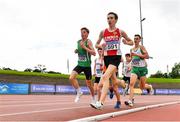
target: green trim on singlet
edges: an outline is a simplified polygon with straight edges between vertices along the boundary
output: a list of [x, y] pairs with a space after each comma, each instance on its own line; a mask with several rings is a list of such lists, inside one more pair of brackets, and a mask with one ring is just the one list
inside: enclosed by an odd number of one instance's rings
[[[141, 58], [138, 56], [132, 56], [132, 66], [139, 67], [147, 67], [145, 66], [146, 62], [145, 64], [145, 59]], [[143, 52], [141, 48], [139, 47], [135, 52], [132, 48], [132, 52], [138, 54], [143, 54]]]
[[[81, 41], [80, 39], [77, 43], [79, 44], [77, 44], [78, 56], [78, 66], [87, 67], [91, 67], [91, 57], [90, 53], [89, 53], [84, 49], [80, 46], [80, 41]], [[87, 44], [88, 41], [89, 40], [85, 41], [85, 45], [87, 48], [88, 42]]]

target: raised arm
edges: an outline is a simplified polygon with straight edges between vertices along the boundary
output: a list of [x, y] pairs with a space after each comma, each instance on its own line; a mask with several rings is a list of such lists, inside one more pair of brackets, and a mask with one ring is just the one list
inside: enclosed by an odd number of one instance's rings
[[132, 46], [133, 44], [133, 40], [130, 39], [126, 33], [122, 30], [121, 31], [122, 37], [125, 39], [122, 40], [124, 44]]
[[93, 49], [93, 45], [91, 41], [92, 40], [88, 40], [87, 44], [88, 42], [88, 47], [85, 46], [83, 42], [80, 43], [81, 47], [86, 50], [86, 51], [92, 55], [94, 55], [95, 57], [96, 53], [94, 47]]
[[144, 46], [140, 46], [141, 49], [143, 54], [141, 55], [140, 56], [140, 57], [145, 59], [149, 59], [149, 55], [145, 47]]
[[132, 49], [131, 52], [132, 57], [133, 56], [137, 56], [144, 59], [149, 59], [149, 55], [145, 47], [144, 46], [140, 46], [142, 53], [143, 54], [136, 54], [132, 52]]
[[103, 48], [101, 44], [100, 46], [101, 41], [103, 38], [103, 31], [101, 31], [99, 35], [99, 37], [95, 45], [96, 48]]

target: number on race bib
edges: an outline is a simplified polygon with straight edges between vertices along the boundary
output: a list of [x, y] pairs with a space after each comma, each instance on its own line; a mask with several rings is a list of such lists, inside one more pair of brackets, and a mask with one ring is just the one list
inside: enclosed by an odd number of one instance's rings
[[135, 66], [139, 65], [140, 61], [140, 59], [133, 59], [132, 61], [133, 65], [137, 65]]
[[86, 56], [79, 56], [79, 61], [86, 61]]

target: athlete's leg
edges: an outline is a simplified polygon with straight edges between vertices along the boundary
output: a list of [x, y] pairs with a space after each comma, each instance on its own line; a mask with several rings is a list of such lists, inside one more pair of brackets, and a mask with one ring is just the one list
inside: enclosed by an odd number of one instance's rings
[[86, 84], [89, 89], [92, 96], [93, 98], [94, 96], [94, 89], [92, 83], [92, 81], [90, 80], [86, 80]]
[[111, 77], [111, 78], [113, 82], [112, 81], [113, 84], [113, 88], [118, 102], [119, 100], [120, 102], [120, 96], [118, 88], [118, 80], [115, 73], [114, 72], [112, 76]]
[[110, 64], [107, 69], [106, 71], [103, 75], [101, 79], [101, 80], [105, 81], [104, 82], [102, 90], [102, 93], [100, 99], [100, 101], [99, 102], [103, 104], [105, 100], [109, 87], [109, 79], [112, 75], [112, 74], [116, 72], [117, 67], [113, 65]]
[[[69, 80], [70, 80], [72, 85], [76, 90], [76, 92], [77, 94], [75, 99], [74, 102], [78, 102], [79, 101], [81, 96], [82, 96], [83, 92], [81, 91], [80, 87], [76, 78], [78, 74], [79, 73], [73, 70], [69, 78]], [[77, 68], [76, 67], [76, 69], [77, 69]]]
[[84, 68], [84, 73], [86, 77], [86, 84], [90, 91], [91, 96], [92, 94], [93, 99], [95, 99], [94, 96], [94, 90], [93, 85], [91, 80], [92, 78], [91, 67], [87, 67], [89, 68]]
[[97, 91], [98, 87], [98, 83], [94, 83], [94, 94], [97, 95], [98, 94]]
[[140, 88], [141, 90], [145, 89], [151, 92], [152, 92], [153, 88], [152, 89], [152, 85], [147, 84], [146, 81], [147, 80], [146, 76], [142, 76], [141, 78], [140, 76]]
[[100, 99], [101, 93], [104, 81], [102, 80], [100, 80], [100, 81], [97, 88], [98, 98], [98, 102]]
[[114, 94], [114, 90], [112, 82], [112, 79], [110, 79], [109, 94], [110, 99], [113, 99]]
[[114, 108], [119, 109], [121, 104], [120, 99], [120, 95], [118, 87], [118, 80], [116, 74], [114, 73], [111, 77], [111, 78], [113, 82], [113, 86], [114, 92], [116, 96], [117, 100], [116, 105], [115, 104]]
[[120, 85], [123, 89], [126, 88], [126, 84], [124, 80], [117, 79], [118, 85]]
[[131, 73], [130, 84], [130, 90], [129, 101], [125, 101], [125, 104], [131, 107], [133, 106], [134, 100], [134, 86], [136, 82], [137, 78], [137, 75], [133, 73]]
[[76, 89], [80, 88], [78, 82], [76, 78], [78, 74], [76, 71], [72, 71], [71, 75], [70, 75], [69, 79], [73, 87]]

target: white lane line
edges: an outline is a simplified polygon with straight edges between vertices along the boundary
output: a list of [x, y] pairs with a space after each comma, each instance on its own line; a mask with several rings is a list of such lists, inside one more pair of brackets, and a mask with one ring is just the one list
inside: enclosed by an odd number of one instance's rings
[[165, 106], [175, 104], [180, 104], [180, 101], [175, 101], [177, 102], [171, 102], [159, 104], [151, 105], [146, 106], [142, 107], [135, 108], [121, 111], [108, 113], [95, 116], [87, 117], [79, 119], [68, 121], [71, 122], [91, 122], [98, 121], [110, 118], [117, 116], [118, 116], [122, 115], [136, 112], [141, 111], [148, 109], [149, 109]]
[[[46, 105], [58, 105], [65, 104], [63, 105], [70, 104], [76, 104], [73, 102], [62, 102], [64, 103], [57, 102], [59, 103], [55, 102], [53, 103], [46, 103], [32, 104], [27, 104], [13, 105], [4, 105], [0, 106], [0, 108], [11, 107], [18, 107], [23, 106], [24, 107], [29, 106], [33, 106]], [[87, 105], [87, 102], [78, 102], [81, 104], [85, 104], [86, 103]]]
[[[3, 102], [1, 100], [1, 106], [2, 104], [3, 103], [7, 103], [3, 105], [6, 105], [10, 103], [21, 103], [19, 104], [23, 103], [36, 102], [40, 102], [44, 103], [51, 102], [67, 102], [71, 100], [46, 100], [40, 101], [36, 100], [33, 100], [29, 101], [5, 101], [7, 102], [3, 101]], [[72, 100], [73, 100], [73, 99], [72, 98]]]
[[[85, 105], [87, 106], [73, 107], [65, 108], [53, 109], [49, 109], [43, 110], [33, 111], [21, 112], [6, 114], [0, 114], [0, 117], [12, 116], [19, 115], [30, 114], [39, 113], [48, 112], [57, 111], [68, 110], [82, 108], [90, 108], [90, 106], [89, 106]], [[107, 106], [114, 105], [112, 104], [107, 104]]]

